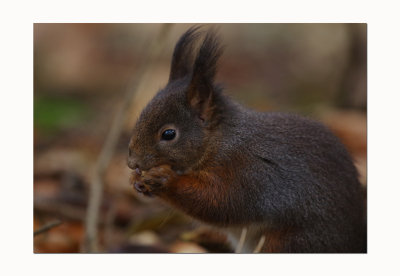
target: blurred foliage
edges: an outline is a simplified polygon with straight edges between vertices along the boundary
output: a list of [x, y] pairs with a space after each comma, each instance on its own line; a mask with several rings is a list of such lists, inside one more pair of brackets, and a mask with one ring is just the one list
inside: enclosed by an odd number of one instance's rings
[[46, 95], [44, 96], [36, 96], [34, 102], [34, 126], [36, 130], [44, 134], [51, 135], [56, 133], [64, 129], [75, 127], [86, 120], [87, 120], [89, 113], [89, 106], [80, 100], [81, 99], [70, 97], [57, 97]]

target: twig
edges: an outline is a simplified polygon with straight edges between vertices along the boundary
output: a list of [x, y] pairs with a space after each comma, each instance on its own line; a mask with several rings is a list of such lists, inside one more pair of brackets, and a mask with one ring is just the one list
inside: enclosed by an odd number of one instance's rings
[[34, 231], [34, 237], [42, 233], [46, 232], [55, 227], [58, 226], [62, 223], [60, 220], [56, 220], [56, 221], [51, 222], [45, 225], [38, 229], [39, 230]]
[[[104, 239], [103, 237], [105, 248], [110, 248], [111, 245], [112, 247], [112, 241], [114, 230], [114, 225], [113, 223], [116, 216], [117, 210], [116, 206], [115, 204], [111, 204], [111, 205], [106, 214], [105, 213], [104, 233]], [[115, 196], [114, 195], [111, 202], [114, 202], [119, 199]]]
[[247, 233], [247, 228], [245, 227], [243, 228], [242, 229], [242, 230], [240, 238], [235, 250], [235, 253], [240, 253], [244, 245], [245, 240]]
[[263, 245], [264, 245], [266, 237], [265, 239], [265, 235], [262, 235], [256, 247], [253, 252], [254, 253], [259, 253], [261, 250]]
[[165, 43], [165, 39], [170, 29], [171, 24], [163, 24], [157, 38], [152, 43], [149, 48], [148, 55], [143, 61], [143, 65], [141, 70], [136, 76], [135, 80], [128, 85], [126, 94], [121, 104], [116, 113], [102, 149], [92, 172], [89, 195], [88, 206], [86, 216], [86, 221], [85, 238], [83, 246], [83, 252], [98, 252], [98, 225], [99, 211], [102, 200], [103, 190], [104, 186], [103, 179], [104, 174], [108, 166], [116, 147], [119, 138], [121, 134], [123, 125], [133, 99], [137, 91], [142, 85], [143, 81], [150, 72], [156, 61]]

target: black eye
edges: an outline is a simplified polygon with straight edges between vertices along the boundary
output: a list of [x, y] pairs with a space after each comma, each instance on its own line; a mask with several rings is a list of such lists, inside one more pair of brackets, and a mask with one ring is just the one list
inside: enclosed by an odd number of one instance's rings
[[176, 131], [173, 129], [169, 129], [165, 130], [162, 134], [162, 140], [170, 140], [174, 139], [176, 135]]

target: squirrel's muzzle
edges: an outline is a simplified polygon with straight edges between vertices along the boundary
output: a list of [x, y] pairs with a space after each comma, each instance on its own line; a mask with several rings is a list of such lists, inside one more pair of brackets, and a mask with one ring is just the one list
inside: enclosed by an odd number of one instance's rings
[[138, 159], [136, 154], [131, 150], [129, 150], [129, 154], [128, 156], [127, 163], [128, 167], [132, 169], [132, 170], [136, 170], [136, 169], [140, 168], [139, 160]]

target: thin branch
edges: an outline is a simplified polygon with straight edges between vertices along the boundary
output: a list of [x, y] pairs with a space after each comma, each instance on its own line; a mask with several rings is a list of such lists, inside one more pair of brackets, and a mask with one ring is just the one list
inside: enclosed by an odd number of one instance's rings
[[261, 250], [265, 242], [266, 237], [264, 236], [266, 235], [262, 235], [256, 247], [253, 252], [254, 253], [260, 253]]
[[157, 37], [151, 44], [148, 51], [148, 56], [143, 61], [140, 72], [136, 76], [133, 82], [129, 84], [124, 98], [120, 106], [117, 110], [104, 144], [92, 172], [89, 194], [88, 206], [86, 216], [86, 221], [85, 238], [83, 246], [83, 251], [88, 252], [98, 252], [98, 225], [100, 205], [101, 205], [104, 186], [103, 177], [113, 155], [132, 101], [137, 93], [146, 77], [152, 70], [164, 46], [166, 38], [172, 24], [163, 24]]
[[[104, 244], [105, 248], [110, 248], [111, 245], [112, 247], [114, 229], [114, 225], [113, 223], [116, 216], [117, 210], [116, 206], [115, 204], [111, 204], [110, 208], [108, 209], [106, 214], [105, 215], [104, 232], [103, 236]], [[113, 196], [112, 201], [113, 202], [114, 202], [119, 199], [115, 196]]]
[[55, 227], [60, 225], [61, 224], [63, 223], [59, 220], [57, 220], [52, 222], [51, 222], [45, 225], [38, 229], [39, 230], [34, 231], [34, 237], [42, 233], [46, 232]]
[[244, 245], [247, 233], [247, 228], [245, 227], [243, 228], [242, 229], [242, 230], [240, 238], [235, 250], [235, 253], [239, 253], [241, 252]]

